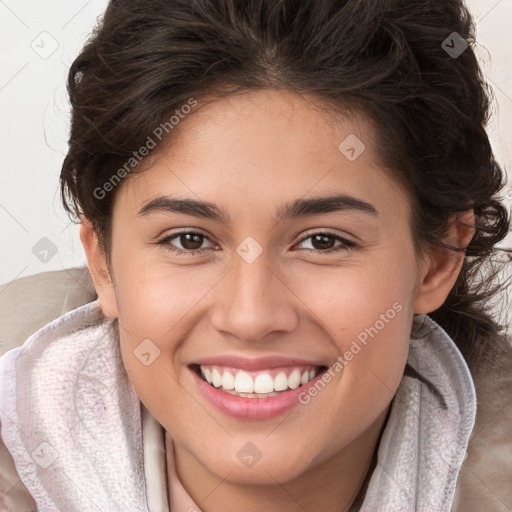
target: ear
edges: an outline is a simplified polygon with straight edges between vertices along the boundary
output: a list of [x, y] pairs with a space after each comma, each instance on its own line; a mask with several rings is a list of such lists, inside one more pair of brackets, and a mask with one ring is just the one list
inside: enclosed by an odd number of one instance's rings
[[91, 222], [87, 218], [82, 218], [80, 229], [80, 238], [85, 251], [89, 270], [99, 301], [103, 314], [108, 318], [113, 319], [118, 318], [118, 312], [114, 289], [114, 285], [107, 263], [105, 254], [100, 247], [97, 235]]
[[[414, 304], [414, 314], [426, 314], [434, 311], [442, 306], [454, 286], [463, 264], [465, 254], [435, 246], [430, 252], [421, 272], [420, 283], [417, 289]], [[450, 228], [445, 241], [465, 250], [474, 235], [475, 229], [475, 223], [474, 210], [462, 213], [453, 214], [450, 218]]]

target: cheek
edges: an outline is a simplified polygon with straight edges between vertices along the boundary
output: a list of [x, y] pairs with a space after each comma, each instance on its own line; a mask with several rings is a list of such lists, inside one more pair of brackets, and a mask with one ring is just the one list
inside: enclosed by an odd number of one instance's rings
[[130, 336], [154, 339], [157, 343], [166, 343], [179, 337], [181, 332], [185, 330], [185, 323], [189, 326], [206, 293], [214, 288], [219, 278], [217, 274], [200, 267], [171, 265], [167, 262], [158, 262], [133, 253], [130, 257], [118, 259], [115, 276], [116, 285], [115, 292], [120, 322]]
[[[312, 314], [310, 318], [315, 320], [342, 352], [349, 349], [353, 340], [359, 340], [363, 345], [376, 337], [394, 340], [403, 336], [412, 317], [413, 293], [415, 275], [413, 261], [395, 258], [390, 254], [382, 252], [363, 264], [359, 263], [345, 266], [301, 270], [293, 275], [287, 285]], [[392, 340], [389, 350], [394, 345]]]
[[138, 395], [147, 408], [164, 424], [168, 414], [173, 418], [173, 425], [190, 424], [191, 408], [195, 414], [201, 415], [203, 411], [194, 409], [195, 404], [184, 390], [183, 383], [188, 369], [182, 364], [181, 351], [181, 342], [187, 338], [201, 319], [201, 305], [206, 293], [214, 288], [219, 279], [217, 273], [190, 266], [179, 267], [166, 264], [151, 264], [134, 250], [125, 252], [129, 257], [118, 257], [114, 263], [116, 287], [115, 291], [119, 317], [120, 346], [124, 366]]
[[[337, 361], [332, 367], [332, 381], [336, 387], [339, 406], [335, 415], [346, 424], [354, 421], [354, 432], [374, 419], [375, 415], [384, 409], [392, 398], [402, 378], [408, 354], [411, 324], [413, 313], [414, 260], [400, 259], [382, 254], [372, 264], [336, 269], [327, 274], [325, 269], [313, 275], [305, 273], [301, 276], [294, 276], [294, 291], [308, 306], [319, 326], [336, 346], [339, 353]], [[349, 418], [345, 417], [347, 411], [352, 411]]]

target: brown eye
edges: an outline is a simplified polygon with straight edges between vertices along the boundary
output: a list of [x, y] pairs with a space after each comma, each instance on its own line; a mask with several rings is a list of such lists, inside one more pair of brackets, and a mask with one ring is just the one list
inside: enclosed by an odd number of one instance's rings
[[[306, 248], [306, 252], [319, 253], [328, 253], [336, 251], [352, 249], [356, 247], [355, 243], [336, 234], [327, 232], [321, 232], [312, 234], [302, 239], [299, 245], [303, 243], [307, 240], [311, 240], [310, 244], [312, 248]], [[339, 242], [337, 246], [334, 243]]]
[[183, 233], [177, 236], [179, 240], [184, 249], [191, 250], [196, 250], [200, 248], [205, 237], [203, 235], [196, 233]]
[[[160, 245], [166, 246], [169, 251], [178, 254], [186, 254], [191, 255], [197, 253], [203, 252], [205, 248], [201, 248], [205, 240], [209, 240], [207, 236], [199, 232], [187, 231], [184, 231], [167, 236], [156, 243]], [[177, 243], [179, 247], [175, 247]]]
[[329, 249], [333, 248], [335, 241], [334, 237], [329, 235], [321, 234], [311, 236], [311, 238], [313, 247], [316, 249]]

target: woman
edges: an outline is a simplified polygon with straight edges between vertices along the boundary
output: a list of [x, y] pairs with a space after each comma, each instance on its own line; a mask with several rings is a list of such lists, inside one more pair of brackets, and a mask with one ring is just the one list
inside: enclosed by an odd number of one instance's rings
[[[472, 17], [460, 1], [228, 1], [117, 1], [109, 4], [103, 20], [70, 69], [68, 84], [72, 107], [71, 137], [61, 176], [64, 205], [81, 221], [81, 236], [98, 299], [63, 316], [2, 357], [2, 437], [22, 481], [40, 510], [307, 511], [449, 511], [452, 507], [469, 440], [476, 431], [477, 402], [512, 362], [510, 345], [488, 310], [487, 301], [495, 292], [492, 275], [480, 277], [509, 227], [508, 215], [498, 196], [505, 183], [485, 131], [489, 102], [473, 49]], [[165, 435], [158, 445], [158, 427]]]

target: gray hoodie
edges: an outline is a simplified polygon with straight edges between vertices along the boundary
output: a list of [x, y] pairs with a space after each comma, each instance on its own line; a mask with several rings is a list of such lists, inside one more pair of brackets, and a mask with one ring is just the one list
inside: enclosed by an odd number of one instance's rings
[[[43, 511], [133, 510], [166, 511], [170, 502], [173, 512], [185, 512], [192, 508], [201, 511], [180, 484], [173, 470], [170, 494], [165, 484], [165, 455], [164, 430], [139, 400], [124, 370], [120, 356], [117, 334], [94, 301], [59, 317], [27, 339], [23, 345], [8, 351], [0, 359], [0, 415], [1, 427], [0, 460], [0, 500], [13, 512]], [[415, 338], [411, 340], [406, 370], [392, 403], [389, 417], [379, 444], [377, 465], [372, 473], [361, 510], [375, 512], [474, 510], [505, 511], [511, 485], [511, 458], [506, 457], [504, 483], [498, 488], [482, 480], [481, 468], [469, 466], [471, 472], [458, 480], [470, 437], [475, 435], [476, 394], [474, 384], [464, 359], [450, 337], [428, 316], [415, 317]], [[470, 508], [462, 490], [472, 480], [487, 492]], [[496, 418], [509, 410], [512, 396], [501, 396], [493, 411]], [[508, 442], [501, 445], [510, 456], [512, 437], [505, 436]]]

